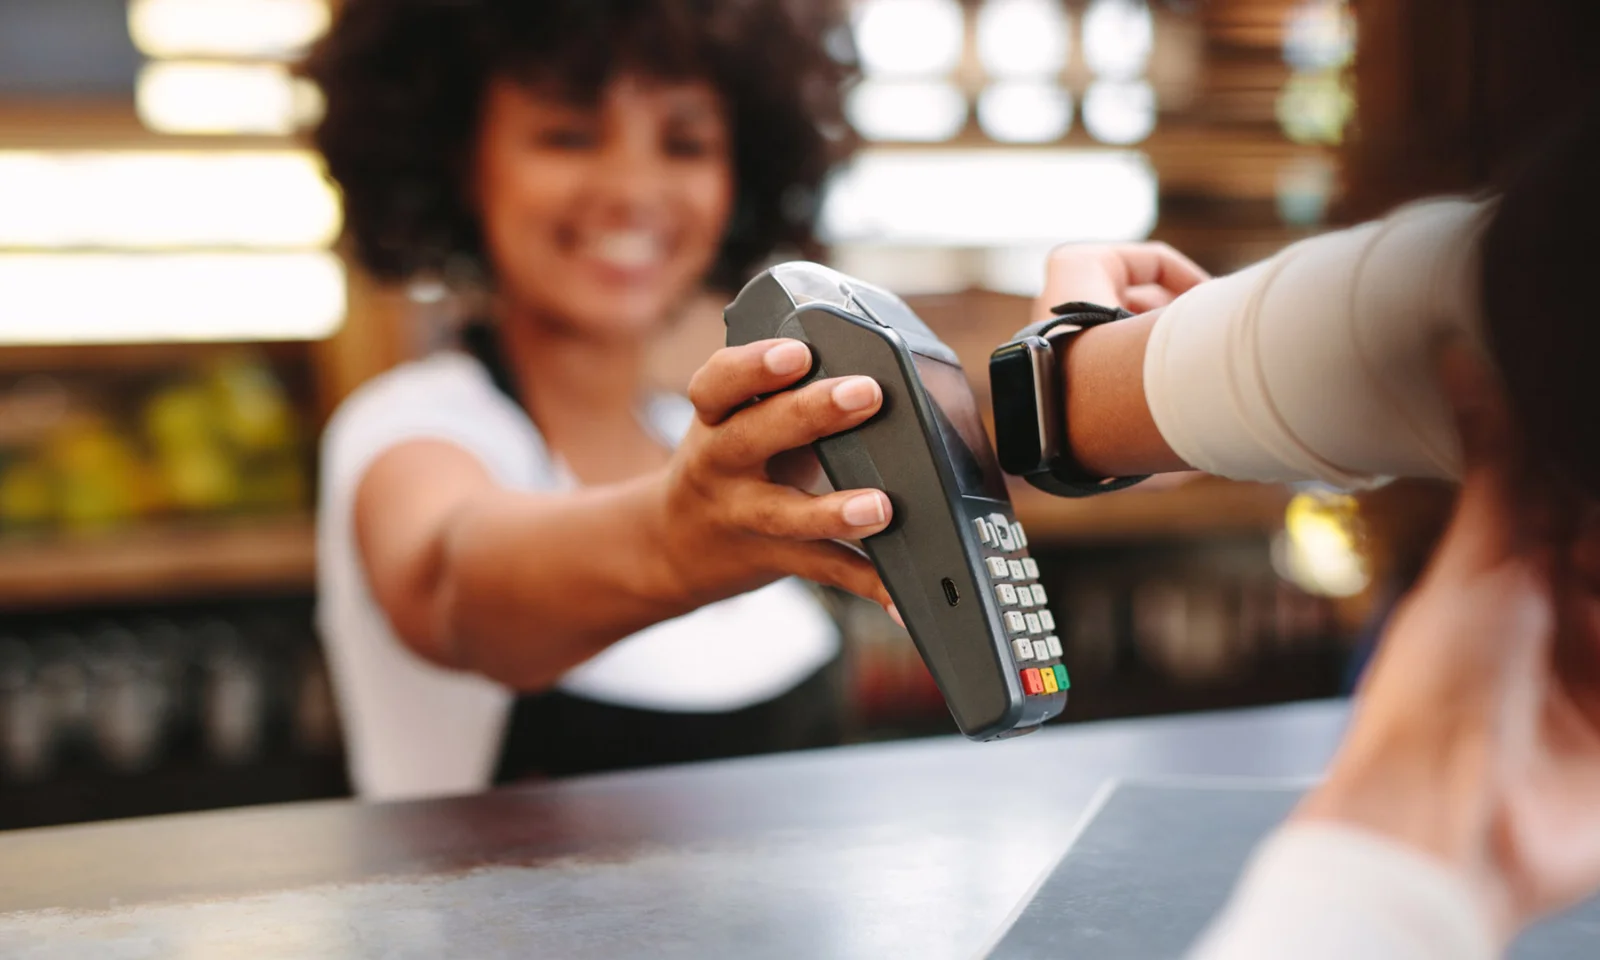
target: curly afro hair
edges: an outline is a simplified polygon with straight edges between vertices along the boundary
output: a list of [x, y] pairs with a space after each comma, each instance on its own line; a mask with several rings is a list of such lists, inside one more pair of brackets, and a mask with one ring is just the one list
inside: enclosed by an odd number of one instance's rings
[[713, 84], [727, 106], [737, 197], [728, 231], [708, 282], [733, 290], [780, 247], [812, 251], [819, 192], [826, 175], [857, 146], [842, 111], [842, 97], [858, 75], [849, 38], [832, 0], [347, 0], [333, 29], [313, 50], [301, 69], [324, 93], [327, 111], [312, 137], [344, 195], [348, 238], [358, 261], [378, 278], [395, 281], [421, 275], [487, 274], [482, 234], [467, 194], [467, 177], [484, 95], [491, 80], [505, 78], [558, 91], [576, 103], [597, 102], [609, 81], [625, 72], [666, 80], [703, 79]]

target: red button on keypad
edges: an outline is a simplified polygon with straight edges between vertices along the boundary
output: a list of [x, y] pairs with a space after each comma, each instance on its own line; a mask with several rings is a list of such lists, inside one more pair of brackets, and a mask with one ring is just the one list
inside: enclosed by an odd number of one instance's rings
[[1042, 694], [1044, 687], [1038, 668], [1029, 668], [1021, 672], [1022, 680], [1026, 693], [1030, 695]]

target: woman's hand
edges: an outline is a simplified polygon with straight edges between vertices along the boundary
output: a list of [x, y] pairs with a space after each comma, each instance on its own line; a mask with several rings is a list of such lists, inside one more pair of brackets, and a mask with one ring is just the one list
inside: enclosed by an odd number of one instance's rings
[[1118, 306], [1138, 315], [1164, 306], [1189, 289], [1210, 278], [1208, 274], [1192, 261], [1165, 243], [1151, 242], [1119, 245], [1077, 244], [1061, 246], [1052, 251], [1048, 262], [1044, 290], [1035, 303], [1034, 320], [1048, 319], [1052, 307], [1066, 302], [1079, 301]]
[[[816, 440], [857, 426], [876, 414], [882, 403], [881, 387], [868, 377], [824, 379], [791, 391], [777, 392], [801, 379], [813, 365], [809, 347], [795, 340], [769, 340], [719, 350], [693, 377], [688, 391], [698, 419], [676, 452], [666, 478], [660, 538], [675, 583], [688, 599], [722, 596], [790, 574], [849, 591], [881, 604], [893, 614], [891, 601], [871, 562], [861, 552], [837, 541], [859, 539], [882, 531], [892, 518], [889, 496], [878, 490], [843, 491], [814, 496], [776, 480], [774, 462]], [[783, 479], [792, 477], [792, 463], [786, 464]]]
[[1482, 898], [1484, 908], [1507, 939], [1532, 919], [1580, 899], [1600, 886], [1600, 599], [1592, 574], [1600, 532], [1514, 476], [1503, 408], [1483, 379], [1459, 368], [1451, 377], [1466, 439], [1468, 470], [1455, 517], [1425, 577], [1399, 609], [1359, 698], [1351, 730], [1326, 782], [1310, 796], [1296, 816], [1355, 824], [1429, 853], [1458, 872]]

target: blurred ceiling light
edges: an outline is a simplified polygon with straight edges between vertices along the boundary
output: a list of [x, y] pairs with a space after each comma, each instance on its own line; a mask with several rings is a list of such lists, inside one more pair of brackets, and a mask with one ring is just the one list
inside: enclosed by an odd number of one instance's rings
[[1359, 508], [1354, 498], [1347, 495], [1318, 492], [1296, 494], [1287, 507], [1284, 532], [1273, 544], [1273, 563], [1280, 575], [1311, 594], [1334, 597], [1350, 597], [1360, 593], [1370, 585], [1371, 576], [1360, 546]]
[[1086, 64], [1098, 77], [1115, 80], [1131, 80], [1144, 74], [1154, 42], [1154, 20], [1146, 0], [1092, 0], [1084, 14], [1082, 28], [1082, 44]]
[[1324, 222], [1338, 183], [1338, 170], [1332, 159], [1319, 153], [1295, 158], [1280, 166], [1276, 179], [1275, 199], [1280, 219], [1286, 224], [1299, 227], [1317, 227]]
[[200, 254], [0, 254], [0, 345], [162, 342], [314, 340], [332, 335], [342, 324], [346, 309], [345, 273], [332, 253], [208, 253]]
[[1152, 86], [1144, 80], [1126, 81], [1099, 80], [1091, 85], [1085, 95], [1081, 110], [1084, 127], [1095, 139], [1108, 144], [1129, 145], [1144, 141], [1153, 131], [1157, 120], [1156, 99]]
[[1147, 158], [1137, 151], [1077, 150], [996, 150], [913, 151], [880, 149], [863, 152], [828, 188], [821, 215], [821, 229], [827, 242], [982, 249], [1079, 241], [1139, 240], [1147, 237], [1155, 225], [1158, 206], [1157, 176]]
[[0, 152], [0, 249], [164, 249], [210, 247], [280, 248], [323, 248], [335, 242], [341, 227], [341, 204], [317, 160], [303, 150], [194, 152], [156, 151], [100, 152]]
[[1056, 243], [1042, 243], [1030, 245], [996, 248], [985, 251], [982, 276], [979, 285], [988, 290], [1031, 298], [1039, 296], [1043, 290], [1046, 266]]
[[955, 70], [962, 57], [965, 27], [963, 10], [958, 0], [861, 0], [856, 7], [854, 17], [856, 46], [864, 71], [871, 76], [920, 77], [942, 77]]
[[141, 69], [136, 88], [136, 107], [141, 121], [151, 129], [162, 133], [216, 135], [241, 134], [284, 136], [318, 119], [322, 108], [321, 94], [311, 82], [292, 77], [286, 67], [276, 64], [231, 64], [184, 62], [151, 62]]
[[1072, 101], [1069, 93], [1057, 84], [1042, 82], [1012, 81], [992, 84], [980, 95], [977, 110], [980, 125], [992, 140], [1009, 143], [1046, 143], [1061, 139], [1070, 129], [1072, 117]]
[[1316, 71], [1343, 67], [1349, 63], [1354, 54], [1356, 35], [1354, 19], [1343, 0], [1304, 0], [1287, 15], [1284, 32], [1283, 48], [1285, 61], [1299, 71]]
[[1296, 73], [1289, 78], [1279, 96], [1276, 106], [1278, 120], [1286, 136], [1295, 142], [1310, 145], [1339, 145], [1342, 141], [1345, 130], [1355, 110], [1355, 99], [1340, 72], [1335, 69], [1314, 73]]
[[1056, 76], [1067, 64], [1070, 45], [1070, 23], [1059, 0], [988, 0], [980, 10], [977, 21], [977, 47], [980, 61], [991, 76], [1005, 78]]
[[235, 58], [286, 58], [298, 54], [326, 31], [331, 21], [327, 0], [131, 0], [128, 9], [129, 32], [136, 46], [147, 56], [159, 58], [200, 57]]
[[849, 120], [862, 135], [871, 140], [909, 142], [938, 142], [951, 139], [962, 130], [968, 118], [968, 101], [957, 88], [947, 83], [927, 82], [865, 81], [850, 93], [846, 109]]

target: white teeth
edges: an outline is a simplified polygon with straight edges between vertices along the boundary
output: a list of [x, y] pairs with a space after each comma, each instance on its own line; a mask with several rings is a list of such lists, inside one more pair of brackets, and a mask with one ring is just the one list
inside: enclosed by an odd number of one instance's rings
[[592, 254], [597, 258], [619, 268], [631, 269], [650, 266], [660, 258], [660, 246], [654, 234], [646, 231], [627, 231], [602, 234], [595, 237], [591, 245]]

